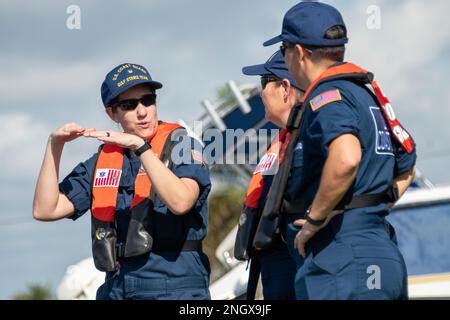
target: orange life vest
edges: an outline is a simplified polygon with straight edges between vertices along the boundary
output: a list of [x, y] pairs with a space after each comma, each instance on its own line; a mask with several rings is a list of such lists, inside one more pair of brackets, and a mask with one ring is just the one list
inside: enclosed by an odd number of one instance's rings
[[[249, 183], [246, 195], [245, 202], [245, 206], [252, 208], [257, 208], [261, 197], [263, 197], [267, 194], [263, 194], [264, 188], [265, 176], [266, 178], [265, 172], [272, 169], [275, 164], [279, 166], [282, 162], [284, 156], [284, 152], [289, 140], [290, 133], [288, 133], [286, 129], [282, 129], [277, 136], [276, 136], [267, 150], [266, 154], [262, 157], [257, 166]], [[267, 193], [267, 189], [265, 193]]]
[[234, 256], [239, 260], [247, 260], [254, 255], [253, 240], [262, 210], [260, 201], [269, 193], [268, 182], [276, 172], [276, 170], [283, 161], [286, 148], [289, 142], [290, 134], [286, 129], [282, 129], [279, 133], [273, 140], [266, 153], [261, 159], [258, 164], [250, 181], [247, 191], [243, 209], [241, 213], [234, 249]]
[[[123, 158], [123, 148], [119, 146], [110, 144], [105, 144], [99, 153], [94, 175], [94, 180], [92, 186], [92, 199], [91, 212], [96, 219], [107, 222], [112, 222], [114, 219], [118, 190], [122, 170]], [[148, 142], [151, 144], [153, 152], [159, 157], [169, 135], [177, 128], [181, 128], [179, 124], [162, 122], [158, 125], [156, 135]], [[151, 183], [146, 172], [141, 168], [135, 180], [135, 194], [131, 205], [132, 209], [150, 195], [151, 187]]]
[[[92, 250], [95, 266], [101, 271], [114, 271], [119, 267], [118, 258], [137, 256], [149, 252], [153, 246], [152, 225], [152, 214], [153, 199], [151, 199], [151, 183], [145, 170], [141, 168], [135, 180], [135, 194], [131, 204], [130, 213], [130, 221], [125, 243], [117, 243], [117, 232], [115, 222], [115, 215], [118, 191], [123, 163], [123, 148], [115, 145], [104, 144], [99, 152], [97, 161], [93, 176], [92, 186], [91, 223]], [[183, 127], [176, 124], [159, 122], [155, 136], [150, 141], [153, 150], [160, 159], [170, 156], [170, 148], [173, 144], [170, 138], [175, 130]]]

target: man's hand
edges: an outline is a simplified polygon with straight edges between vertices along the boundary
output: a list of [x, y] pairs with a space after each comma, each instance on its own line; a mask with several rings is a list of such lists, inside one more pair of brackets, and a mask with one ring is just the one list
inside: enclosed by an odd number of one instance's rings
[[293, 222], [294, 225], [302, 228], [298, 233], [294, 241], [294, 249], [295, 247], [304, 258], [306, 255], [305, 250], [305, 246], [308, 241], [320, 230], [324, 228], [330, 221], [333, 217], [344, 212], [343, 210], [334, 210], [328, 214], [326, 219], [324, 223], [320, 226], [315, 226], [309, 223], [304, 219], [298, 219]]
[[101, 131], [91, 131], [83, 133], [84, 137], [89, 137], [98, 139], [98, 140], [108, 144], [114, 144], [120, 146], [124, 148], [128, 148], [134, 150], [144, 145], [145, 141], [141, 138], [135, 135], [126, 133], [107, 130]]
[[294, 240], [294, 249], [295, 247], [304, 258], [306, 256], [305, 249], [305, 244], [323, 227], [314, 226], [309, 223], [304, 219], [299, 219], [294, 221], [294, 225], [302, 228], [297, 234]]

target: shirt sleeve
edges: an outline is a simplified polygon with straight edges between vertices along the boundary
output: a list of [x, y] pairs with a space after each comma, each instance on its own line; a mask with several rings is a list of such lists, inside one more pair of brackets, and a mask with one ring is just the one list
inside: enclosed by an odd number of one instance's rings
[[59, 190], [73, 203], [75, 210], [74, 214], [68, 218], [75, 220], [82, 216], [87, 211], [90, 209], [91, 201], [91, 190], [92, 176], [98, 154], [94, 154], [92, 157], [76, 166], [69, 175], [65, 177], [59, 185]]
[[201, 189], [211, 189], [211, 184], [208, 167], [203, 156], [203, 149], [200, 142], [189, 136], [181, 136], [179, 140], [175, 144], [172, 150], [172, 157], [173, 165], [172, 170], [175, 175], [180, 178], [190, 178], [195, 180], [199, 185]]
[[410, 170], [415, 166], [417, 158], [416, 149], [415, 147], [414, 150], [411, 154], [409, 154], [402, 148], [397, 146], [396, 149], [395, 154], [395, 158], [394, 177], [396, 177]]
[[[350, 133], [359, 138], [359, 116], [357, 111], [354, 106], [341, 90], [335, 88], [317, 95], [310, 101], [306, 107], [310, 109], [310, 113], [306, 125], [307, 136], [312, 144], [320, 148], [323, 154], [328, 154], [328, 146], [333, 140], [342, 135]], [[326, 103], [327, 99], [335, 100]], [[332, 92], [328, 97], [326, 92]], [[321, 101], [321, 103], [316, 102], [316, 105], [313, 101]], [[319, 97], [325, 94], [324, 98]]]

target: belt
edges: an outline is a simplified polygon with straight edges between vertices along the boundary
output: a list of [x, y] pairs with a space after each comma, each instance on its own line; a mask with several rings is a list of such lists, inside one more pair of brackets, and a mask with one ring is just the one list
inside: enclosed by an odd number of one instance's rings
[[[366, 194], [354, 196], [349, 200], [347, 199], [342, 200], [333, 210], [347, 210], [359, 208], [375, 206], [384, 203], [388, 203], [392, 202], [395, 203], [398, 199], [398, 194], [396, 188], [391, 187], [383, 193], [370, 194]], [[303, 213], [307, 211], [311, 204], [311, 201], [303, 200], [296, 201], [291, 201], [283, 200], [282, 208], [282, 212], [288, 214], [294, 214]]]
[[202, 241], [200, 240], [187, 240], [183, 243], [178, 243], [171, 241], [160, 241], [153, 243], [152, 250], [150, 251], [202, 251]]
[[[183, 243], [171, 241], [159, 241], [153, 243], [151, 249], [147, 252], [151, 251], [155, 252], [170, 251], [176, 252], [185, 251], [202, 251], [202, 240], [187, 240]], [[116, 244], [117, 254], [117, 258], [124, 258], [125, 244]]]

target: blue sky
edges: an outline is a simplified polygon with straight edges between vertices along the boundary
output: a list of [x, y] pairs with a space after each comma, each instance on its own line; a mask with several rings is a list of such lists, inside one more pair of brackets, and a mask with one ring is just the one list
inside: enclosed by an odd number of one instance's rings
[[[261, 0], [231, 1], [194, 0], [150, 1], [12, 1], [0, 0], [0, 122], [0, 149], [2, 169], [0, 173], [0, 256], [0, 299], [10, 298], [13, 294], [25, 289], [27, 283], [48, 283], [55, 287], [62, 277], [65, 267], [90, 255], [89, 215], [75, 222], [38, 223], [31, 220], [31, 206], [35, 183], [48, 135], [55, 128], [67, 122], [76, 122], [89, 127], [115, 129], [104, 114], [100, 96], [100, 86], [106, 72], [122, 62], [133, 62], [147, 66], [153, 78], [164, 83], [164, 88], [159, 92], [158, 115], [166, 121], [195, 120], [203, 111], [200, 101], [205, 98], [214, 100], [217, 89], [230, 79], [240, 83], [257, 83], [258, 78], [241, 75], [242, 66], [264, 62], [278, 47], [263, 48], [262, 42], [280, 33], [283, 14], [298, 1]], [[425, 175], [438, 184], [450, 184], [450, 174], [445, 167], [450, 158], [450, 107], [450, 93], [448, 79], [450, 44], [450, 26], [447, 20], [450, 4], [446, 1], [335, 0], [327, 2], [339, 7], [347, 24], [350, 40], [347, 59], [373, 72], [391, 101], [398, 116], [416, 139], [419, 155], [418, 166]], [[67, 174], [76, 164], [95, 152], [98, 143], [81, 139], [65, 147], [60, 176]], [[81, 30], [69, 30], [66, 26], [66, 9], [72, 3], [81, 8]], [[366, 24], [369, 17], [365, 10], [371, 5], [377, 5], [381, 11], [381, 29], [369, 29]]]

